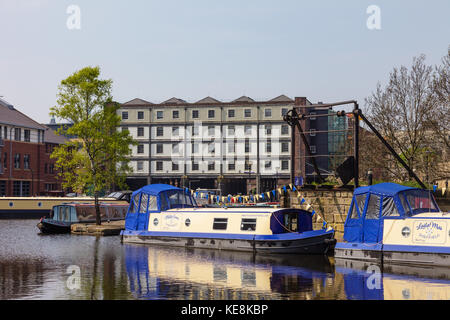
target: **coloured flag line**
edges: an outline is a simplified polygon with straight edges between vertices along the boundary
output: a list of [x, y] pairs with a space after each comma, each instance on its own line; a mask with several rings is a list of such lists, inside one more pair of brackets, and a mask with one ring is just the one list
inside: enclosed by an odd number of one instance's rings
[[[227, 196], [209, 195], [208, 193], [202, 192], [197, 191], [186, 188], [186, 191], [191, 193], [192, 196], [197, 199], [205, 199], [209, 200], [211, 198], [212, 201], [218, 204], [226, 204], [243, 203], [241, 204], [251, 203], [255, 204], [260, 201], [264, 202], [268, 202], [276, 199], [276, 195], [285, 195], [288, 189], [294, 192], [297, 192], [297, 198], [299, 198], [299, 204], [305, 204], [307, 211], [311, 210], [312, 218], [316, 213], [316, 212], [310, 203], [308, 203], [296, 186], [292, 184], [289, 184], [270, 191], [259, 194], [253, 195], [254, 194], [246, 195], [237, 195], [233, 196], [229, 195]], [[317, 214], [317, 222], [323, 220], [322, 228], [325, 229], [328, 224], [323, 217], [319, 214]]]

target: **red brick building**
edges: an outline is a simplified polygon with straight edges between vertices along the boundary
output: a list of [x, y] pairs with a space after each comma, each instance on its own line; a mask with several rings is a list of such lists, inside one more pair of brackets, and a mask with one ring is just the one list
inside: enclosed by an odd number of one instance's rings
[[50, 159], [50, 155], [54, 147], [65, 142], [65, 138], [57, 135], [49, 128], [44, 125], [38, 123], [16, 109], [10, 104], [0, 98], [0, 196], [23, 196], [46, 195], [61, 193], [61, 183], [55, 168], [55, 159]]

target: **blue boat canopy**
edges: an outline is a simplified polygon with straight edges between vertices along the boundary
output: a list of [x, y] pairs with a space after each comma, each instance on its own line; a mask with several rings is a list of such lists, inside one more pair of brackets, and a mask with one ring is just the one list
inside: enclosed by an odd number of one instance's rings
[[197, 207], [196, 203], [188, 189], [184, 189], [165, 184], [152, 184], [143, 187], [137, 190], [132, 193], [130, 203], [125, 221], [125, 229], [130, 230], [147, 230], [148, 226], [148, 220], [150, 212], [160, 212], [175, 208], [186, 208]]
[[383, 232], [383, 223], [384, 219], [404, 219], [425, 212], [436, 212], [440, 211], [431, 192], [423, 189], [409, 187], [393, 183], [381, 183], [376, 185], [360, 187], [355, 189], [345, 224], [344, 231], [344, 240], [348, 242], [378, 243], [382, 240]]

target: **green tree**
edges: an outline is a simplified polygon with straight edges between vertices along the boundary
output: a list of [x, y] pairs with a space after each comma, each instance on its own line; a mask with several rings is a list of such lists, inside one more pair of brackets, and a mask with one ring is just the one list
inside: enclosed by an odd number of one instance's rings
[[106, 190], [111, 190], [113, 186], [125, 189], [125, 180], [127, 172], [131, 170], [128, 164], [131, 153], [130, 145], [135, 144], [127, 131], [118, 131], [121, 119], [117, 114], [118, 104], [113, 102], [111, 93], [112, 81], [99, 79], [100, 73], [100, 67], [86, 67], [74, 73], [66, 79], [61, 81], [57, 98], [57, 106], [51, 108], [50, 115], [72, 123], [72, 127], [59, 129], [57, 133], [76, 136], [77, 138], [71, 140], [55, 149], [51, 157], [56, 159], [56, 166], [59, 170], [59, 174], [63, 179], [63, 187], [69, 187], [77, 191], [84, 191], [89, 187], [92, 191], [95, 199], [96, 215], [96, 224], [101, 225], [99, 200], [100, 194]]

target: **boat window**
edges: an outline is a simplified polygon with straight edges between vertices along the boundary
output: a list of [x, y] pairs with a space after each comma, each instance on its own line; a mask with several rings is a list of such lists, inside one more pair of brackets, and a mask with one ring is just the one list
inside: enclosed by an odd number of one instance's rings
[[365, 217], [365, 219], [379, 219], [380, 207], [380, 196], [373, 194], [371, 194], [369, 198], [369, 201], [366, 214]]
[[58, 217], [59, 215], [58, 219], [59, 221], [63, 221], [64, 218], [63, 213], [64, 215], [63, 208], [65, 207], [59, 207], [59, 212]]
[[420, 213], [429, 212], [439, 212], [438, 207], [435, 202], [434, 197], [429, 190], [409, 190], [404, 192], [404, 193], [412, 211], [407, 214], [410, 216], [415, 215]]
[[139, 212], [141, 213], [145, 213], [147, 212], [148, 200], [148, 194], [144, 193], [142, 193], [141, 199]]
[[169, 207], [166, 196], [163, 192], [160, 196], [161, 204], [161, 211], [164, 211], [169, 209]]
[[403, 208], [406, 216], [410, 216], [411, 215], [411, 211], [409, 206], [407, 202], [404, 194], [399, 194], [399, 197]]
[[74, 222], [78, 220], [77, 219], [76, 211], [75, 207], [71, 207], [71, 220], [69, 220]]
[[158, 209], [157, 204], [157, 200], [156, 196], [149, 196], [149, 200], [148, 209], [150, 211], [157, 211]]
[[140, 194], [137, 194], [133, 197], [130, 208], [130, 213], [135, 213], [136, 211], [136, 209], [139, 203], [139, 200]]
[[58, 208], [57, 206], [53, 208], [53, 214], [52, 219], [54, 220], [58, 220], [58, 210], [59, 206]]
[[69, 208], [70, 207], [66, 206], [64, 208], [64, 221], [69, 221], [70, 218], [69, 213]]
[[357, 219], [359, 218], [358, 213], [356, 208], [356, 204], [355, 200], [352, 204], [350, 219]]
[[226, 230], [227, 228], [227, 223], [228, 219], [226, 218], [214, 218], [213, 226], [213, 230]]
[[395, 204], [393, 197], [383, 197], [382, 208], [382, 215], [383, 217], [388, 216], [400, 216], [400, 215]]
[[357, 195], [355, 197], [356, 199], [357, 207], [359, 211], [359, 213], [358, 217], [363, 213], [367, 196], [367, 193], [363, 194]]
[[193, 206], [192, 201], [188, 195], [184, 191], [180, 190], [178, 191], [171, 191], [167, 192], [169, 201], [169, 204], [170, 208], [180, 208], [191, 207]]
[[255, 231], [256, 229], [256, 218], [243, 218], [241, 222], [241, 231]]

